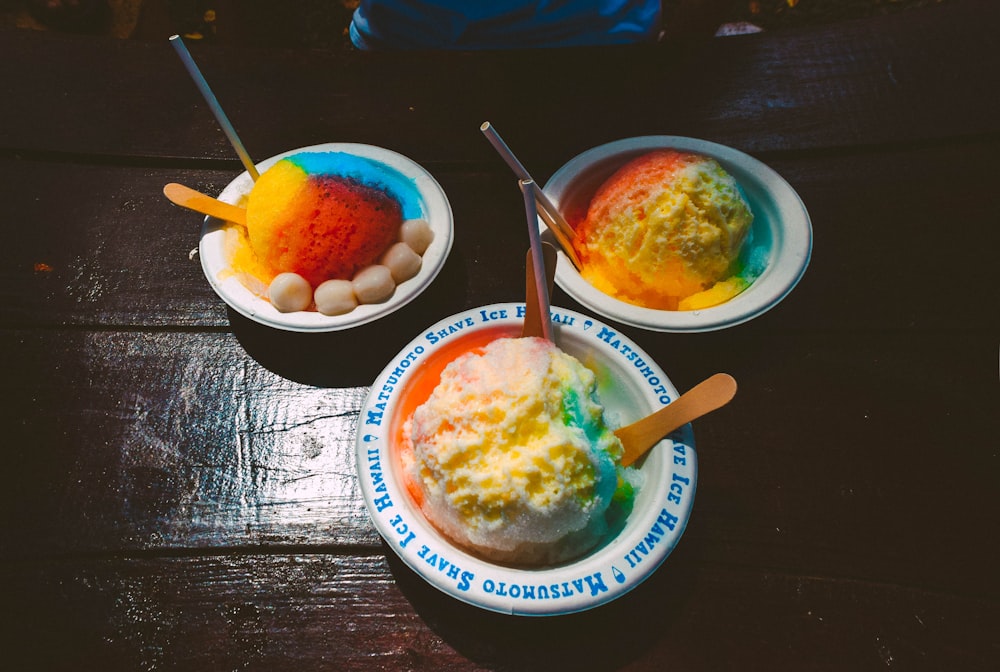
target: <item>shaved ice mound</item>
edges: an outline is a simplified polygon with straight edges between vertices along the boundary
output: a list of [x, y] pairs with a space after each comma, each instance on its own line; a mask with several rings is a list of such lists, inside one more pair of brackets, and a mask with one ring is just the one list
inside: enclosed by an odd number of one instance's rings
[[340, 153], [303, 153], [284, 158], [260, 176], [251, 192], [247, 205], [247, 230], [251, 247], [265, 273], [274, 276], [286, 272], [301, 274], [314, 288], [329, 279], [350, 279], [360, 270], [375, 263], [379, 257], [398, 237], [400, 228], [405, 218], [404, 207], [415, 195], [415, 186], [400, 175], [391, 175], [389, 167], [367, 159]]
[[741, 254], [747, 248], [754, 216], [735, 180], [714, 159], [697, 154], [672, 150], [655, 150], [632, 160], [607, 179], [592, 198], [585, 219], [576, 225], [577, 240], [574, 245], [582, 263], [581, 275], [598, 290], [628, 303], [663, 310], [698, 309], [726, 301], [747, 287], [761, 268]]
[[494, 561], [525, 565], [558, 563], [582, 554], [599, 542], [608, 529], [606, 515], [613, 502], [633, 496], [632, 487], [620, 463], [623, 447], [605, 421], [602, 406], [597, 402], [595, 376], [588, 368], [547, 340], [536, 338], [502, 338], [460, 356], [444, 368], [438, 386], [403, 425], [402, 467], [424, 514], [433, 525], [454, 542]]
[[[423, 256], [434, 235], [424, 216], [421, 196], [414, 180], [380, 161], [342, 152], [300, 152], [284, 157], [259, 176], [246, 200], [246, 227], [233, 226], [227, 235], [226, 248], [232, 272], [249, 290], [268, 300], [280, 312], [317, 311], [329, 316], [347, 314], [360, 304], [383, 303], [391, 298], [397, 286], [419, 274]], [[302, 285], [310, 289], [304, 299]]]

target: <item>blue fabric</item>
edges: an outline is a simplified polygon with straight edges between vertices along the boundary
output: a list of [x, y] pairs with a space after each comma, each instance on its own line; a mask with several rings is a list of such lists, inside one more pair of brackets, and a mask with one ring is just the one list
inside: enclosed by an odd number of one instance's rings
[[456, 49], [460, 50], [624, 44], [655, 40], [660, 26], [660, 0], [460, 0], [361, 0], [350, 27], [351, 41], [360, 49]]

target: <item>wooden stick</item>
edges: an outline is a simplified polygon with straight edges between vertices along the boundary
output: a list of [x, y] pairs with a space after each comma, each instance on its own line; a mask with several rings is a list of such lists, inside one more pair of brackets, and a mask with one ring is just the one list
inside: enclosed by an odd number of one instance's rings
[[[533, 253], [529, 247], [526, 257], [526, 304], [525, 315], [521, 337], [543, 337], [542, 317], [538, 306], [534, 270]], [[542, 242], [542, 249], [544, 258], [545, 284], [550, 297], [553, 290], [554, 272], [557, 261], [557, 255], [556, 248], [548, 242]]]
[[549, 295], [546, 279], [546, 272], [544, 264], [544, 255], [537, 224], [537, 217], [536, 202], [534, 196], [533, 182], [529, 180], [519, 180], [519, 185], [522, 190], [528, 227], [534, 285], [534, 290], [537, 301], [542, 337], [553, 342]]
[[174, 183], [168, 183], [163, 190], [164, 195], [172, 202], [177, 205], [197, 212], [241, 225], [246, 227], [246, 209], [229, 204], [180, 184]]
[[726, 404], [734, 397], [737, 387], [735, 379], [728, 374], [720, 373], [712, 376], [694, 387], [663, 408], [633, 423], [615, 431], [615, 435], [622, 441], [625, 451], [621, 462], [622, 466], [629, 466], [672, 431]]

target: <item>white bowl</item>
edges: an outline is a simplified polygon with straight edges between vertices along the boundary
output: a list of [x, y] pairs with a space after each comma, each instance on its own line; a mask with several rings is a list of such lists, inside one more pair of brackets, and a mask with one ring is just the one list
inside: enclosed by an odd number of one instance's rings
[[[285, 157], [303, 152], [341, 152], [368, 158], [385, 164], [414, 181], [420, 196], [421, 209], [434, 234], [433, 241], [423, 255], [422, 267], [417, 276], [399, 284], [390, 298], [382, 303], [363, 304], [344, 315], [330, 316], [314, 311], [280, 312], [270, 302], [248, 288], [230, 273], [231, 268], [225, 251], [225, 222], [207, 216], [203, 226], [199, 249], [203, 270], [214, 291], [231, 307], [239, 313], [258, 323], [278, 329], [301, 332], [327, 332], [351, 328], [376, 320], [395, 311], [410, 302], [429, 286], [444, 265], [454, 238], [452, 209], [443, 189], [426, 170], [405, 156], [383, 148], [356, 143], [326, 143], [288, 151], [269, 158], [256, 165], [260, 174]], [[244, 171], [223, 190], [217, 198], [230, 204], [240, 204], [253, 188], [253, 179]]]
[[[495, 612], [538, 616], [572, 613], [605, 604], [636, 587], [662, 563], [679, 541], [693, 507], [698, 463], [690, 424], [664, 439], [638, 464], [643, 480], [628, 517], [596, 549], [577, 559], [552, 567], [520, 568], [490, 562], [456, 546], [430, 524], [406, 492], [397, 453], [401, 425], [430, 389], [429, 383], [444, 364], [470, 348], [502, 335], [517, 336], [523, 323], [524, 303], [501, 303], [468, 310], [431, 326], [399, 352], [375, 381], [359, 415], [356, 443], [357, 468], [363, 496], [376, 528], [396, 554], [419, 575], [440, 590], [464, 602]], [[556, 343], [596, 372], [599, 399], [612, 426], [625, 425], [656, 410], [677, 397], [677, 392], [664, 373], [636, 344], [613, 328], [574, 311], [553, 307]]]
[[[740, 324], [760, 315], [776, 305], [792, 290], [804, 273], [811, 255], [812, 233], [810, 218], [799, 196], [781, 176], [768, 166], [737, 150], [713, 142], [677, 136], [646, 136], [620, 140], [596, 147], [577, 156], [557, 170], [544, 187], [545, 193], [568, 219], [583, 215], [593, 195], [604, 181], [631, 159], [656, 149], [669, 148], [697, 153], [716, 159], [739, 183], [754, 214], [753, 241], [767, 251], [766, 269], [747, 289], [723, 304], [694, 311], [669, 311], [642, 307], [625, 302], [601, 292], [586, 281], [566, 257], [556, 267], [556, 282], [565, 292], [583, 305], [615, 321], [650, 330], [668, 332], [701, 332], [721, 329]], [[552, 236], [540, 219], [543, 235]]]

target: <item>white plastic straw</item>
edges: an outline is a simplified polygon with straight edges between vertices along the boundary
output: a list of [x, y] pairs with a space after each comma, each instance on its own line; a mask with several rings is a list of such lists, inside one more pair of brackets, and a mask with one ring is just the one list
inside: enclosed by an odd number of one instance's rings
[[179, 35], [173, 35], [169, 39], [186, 68], [239, 157], [245, 168], [255, 182], [259, 178], [259, 173], [239, 138], [235, 130], [191, 55], [182, 39]]
[[512, 170], [519, 180], [531, 182], [534, 196], [541, 207], [540, 214], [555, 236], [558, 243], [575, 267], [580, 268], [581, 264], [572, 244], [574, 233], [572, 229], [554, 205], [502, 139], [491, 123], [487, 121], [482, 124], [480, 128], [488, 140]]

